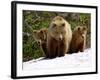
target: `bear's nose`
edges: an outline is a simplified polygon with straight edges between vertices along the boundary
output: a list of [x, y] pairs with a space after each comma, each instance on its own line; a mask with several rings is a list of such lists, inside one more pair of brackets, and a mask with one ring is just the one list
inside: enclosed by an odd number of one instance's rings
[[60, 35], [59, 38], [59, 40], [62, 40], [62, 35]]

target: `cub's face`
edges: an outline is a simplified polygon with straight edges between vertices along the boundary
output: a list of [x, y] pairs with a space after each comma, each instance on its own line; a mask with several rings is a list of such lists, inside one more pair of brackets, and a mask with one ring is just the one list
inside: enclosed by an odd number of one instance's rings
[[47, 37], [47, 33], [46, 30], [34, 30], [33, 33], [33, 35], [35, 39], [38, 43], [41, 43], [42, 41], [46, 41]]
[[62, 40], [64, 35], [66, 34], [66, 23], [64, 19], [62, 17], [58, 16], [54, 18], [49, 28], [50, 33], [53, 38], [59, 41], [60, 40]]
[[86, 35], [87, 31], [87, 27], [85, 26], [79, 26], [77, 29], [79, 34], [80, 34], [84, 37]]

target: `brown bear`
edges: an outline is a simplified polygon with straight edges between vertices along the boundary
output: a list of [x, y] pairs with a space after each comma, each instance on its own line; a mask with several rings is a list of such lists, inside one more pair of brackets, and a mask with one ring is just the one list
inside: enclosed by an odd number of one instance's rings
[[78, 51], [83, 52], [86, 45], [86, 40], [87, 28], [84, 26], [77, 26], [74, 30], [72, 36], [72, 38], [70, 46], [69, 53], [77, 53]]
[[58, 56], [59, 57], [64, 56], [66, 52], [68, 52], [69, 45], [72, 37], [72, 32], [70, 24], [62, 17], [58, 16], [56, 16], [52, 21], [48, 29], [47, 42], [47, 46], [48, 58], [54, 58]]
[[47, 58], [47, 50], [46, 46], [47, 40], [47, 35], [48, 29], [47, 28], [43, 28], [39, 30], [33, 30], [33, 36], [35, 40], [35, 42], [36, 40], [43, 52], [46, 56]]

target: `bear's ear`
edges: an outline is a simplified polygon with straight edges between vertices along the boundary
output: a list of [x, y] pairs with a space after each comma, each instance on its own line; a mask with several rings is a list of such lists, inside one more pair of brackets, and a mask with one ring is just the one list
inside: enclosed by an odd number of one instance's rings
[[45, 32], [46, 33], [47, 33], [47, 29], [43, 31]]
[[83, 29], [84, 31], [87, 30], [86, 26], [84, 26]]
[[34, 29], [33, 33], [37, 33], [36, 29], [35, 31]]
[[40, 33], [42, 34], [43, 32], [41, 29]]
[[78, 31], [80, 31], [80, 27], [78, 27]]

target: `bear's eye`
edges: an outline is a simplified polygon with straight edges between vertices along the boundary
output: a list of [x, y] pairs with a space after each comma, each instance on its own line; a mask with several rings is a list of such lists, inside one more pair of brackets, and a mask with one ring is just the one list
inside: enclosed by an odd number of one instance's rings
[[52, 24], [54, 25], [51, 27], [55, 28], [56, 26], [56, 24]]
[[64, 27], [65, 25], [65, 23], [64, 23], [60, 26]]

